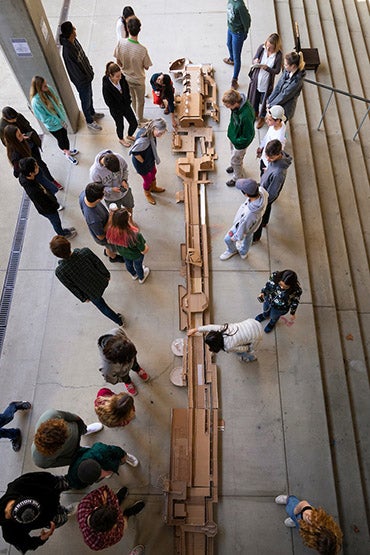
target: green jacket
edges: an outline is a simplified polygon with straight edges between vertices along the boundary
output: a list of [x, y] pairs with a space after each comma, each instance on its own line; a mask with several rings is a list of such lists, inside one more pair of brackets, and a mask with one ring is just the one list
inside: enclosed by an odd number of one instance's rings
[[228, 28], [231, 33], [243, 33], [247, 34], [249, 30], [251, 22], [251, 18], [247, 8], [246, 7], [243, 0], [228, 0], [227, 11], [227, 16]]
[[255, 134], [254, 124], [255, 120], [255, 112], [243, 93], [241, 93], [242, 99], [241, 105], [238, 109], [232, 110], [227, 135], [234, 147], [239, 150], [245, 149], [250, 145], [254, 138]]
[[78, 470], [80, 463], [87, 459], [92, 459], [98, 462], [101, 466], [103, 470], [110, 471], [118, 474], [118, 470], [121, 463], [121, 459], [127, 454], [120, 446], [108, 445], [98, 442], [91, 447], [80, 447], [68, 470], [67, 479], [72, 489], [82, 489], [90, 485], [82, 482], [78, 476]]

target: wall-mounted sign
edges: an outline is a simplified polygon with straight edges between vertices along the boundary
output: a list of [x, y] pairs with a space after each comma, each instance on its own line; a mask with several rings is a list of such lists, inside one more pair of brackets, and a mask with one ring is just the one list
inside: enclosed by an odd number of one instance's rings
[[13, 38], [15, 39], [11, 39], [13, 47], [15, 52], [18, 57], [32, 57], [32, 53], [30, 49], [29, 45], [26, 39], [24, 38]]

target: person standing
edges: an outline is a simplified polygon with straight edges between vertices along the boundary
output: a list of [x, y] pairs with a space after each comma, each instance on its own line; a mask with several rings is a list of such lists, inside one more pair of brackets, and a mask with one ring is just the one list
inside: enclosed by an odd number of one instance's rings
[[0, 438], [6, 438], [11, 441], [13, 450], [17, 453], [20, 449], [22, 444], [22, 439], [21, 430], [18, 428], [8, 428], [4, 429], [3, 427], [7, 424], [13, 420], [15, 413], [19, 410], [31, 410], [31, 403], [27, 402], [17, 401], [12, 401], [0, 416]]
[[227, 260], [238, 253], [243, 260], [247, 258], [253, 238], [253, 234], [259, 226], [266, 208], [268, 200], [268, 193], [263, 187], [259, 187], [255, 180], [251, 179], [241, 179], [237, 181], [236, 187], [248, 198], [239, 208], [234, 218], [233, 224], [224, 239], [227, 247], [226, 251], [219, 256], [222, 261]]
[[156, 165], [160, 163], [160, 159], [157, 150], [157, 138], [163, 136], [167, 129], [166, 123], [163, 118], [157, 118], [146, 124], [138, 133], [134, 144], [129, 153], [132, 157], [132, 162], [138, 174], [142, 176], [144, 193], [149, 203], [155, 205], [156, 201], [151, 193], [163, 193], [165, 189], [157, 186], [156, 175], [157, 172]]
[[[116, 130], [119, 142], [125, 147], [130, 147], [135, 139], [133, 136], [138, 126], [135, 114], [132, 109], [131, 104], [131, 98], [129, 88], [126, 79], [118, 65], [111, 61], [106, 64], [106, 71], [102, 81], [102, 92], [104, 100], [110, 111], [116, 125]], [[126, 119], [129, 125], [127, 136], [124, 138], [124, 119]]]
[[126, 267], [133, 280], [138, 280], [140, 284], [144, 284], [150, 273], [150, 269], [143, 264], [144, 258], [149, 249], [145, 239], [136, 226], [131, 223], [131, 215], [125, 208], [114, 211], [109, 222], [106, 234], [108, 243], [112, 244], [125, 261]]
[[286, 119], [283, 108], [279, 105], [275, 105], [268, 110], [266, 120], [268, 127], [267, 133], [265, 135], [262, 139], [259, 146], [256, 151], [256, 157], [260, 159], [260, 175], [262, 177], [265, 170], [269, 163], [266, 156], [265, 147], [271, 140], [279, 139], [284, 149], [286, 142], [286, 127], [285, 123]]
[[227, 22], [228, 26], [227, 39], [227, 46], [229, 53], [229, 57], [222, 60], [227, 64], [234, 66], [233, 77], [231, 83], [231, 88], [238, 89], [239, 86], [238, 81], [241, 65], [241, 53], [244, 42], [247, 37], [251, 22], [251, 18], [248, 10], [245, 5], [244, 0], [228, 0], [227, 7]]
[[31, 448], [32, 458], [35, 465], [41, 468], [52, 468], [69, 465], [80, 446], [80, 439], [82, 435], [88, 435], [99, 432], [103, 429], [103, 425], [99, 422], [86, 425], [82, 418], [73, 413], [54, 409], [49, 409], [42, 414], [36, 424], [34, 439]]
[[79, 503], [77, 511], [77, 519], [84, 541], [89, 548], [95, 551], [103, 550], [119, 542], [123, 536], [127, 526], [128, 517], [138, 514], [145, 507], [145, 503], [141, 500], [123, 510], [119, 507], [129, 492], [126, 487], [122, 487], [116, 494], [107, 486], [102, 486], [86, 495]]
[[13, 107], [7, 106], [2, 109], [2, 116], [0, 120], [0, 138], [5, 147], [4, 130], [7, 125], [11, 124], [16, 126], [20, 130], [22, 134], [26, 134], [28, 139], [29, 139], [36, 145], [38, 149], [41, 149], [42, 144], [41, 139], [36, 130], [32, 128], [30, 122], [20, 113], [18, 113]]
[[123, 392], [116, 394], [108, 388], [104, 387], [98, 390], [94, 405], [95, 410], [100, 422], [105, 426], [110, 427], [123, 427], [129, 424], [135, 417], [135, 407], [133, 397], [127, 393]]
[[263, 227], [266, 227], [269, 221], [271, 211], [272, 203], [276, 201], [282, 189], [285, 182], [287, 172], [292, 162], [292, 157], [282, 150], [282, 145], [280, 141], [276, 139], [267, 143], [265, 150], [268, 162], [268, 166], [262, 177], [260, 185], [268, 192], [268, 203], [260, 225], [253, 235], [253, 242], [259, 241], [261, 237]]
[[267, 107], [270, 108], [275, 105], [279, 105], [284, 108], [286, 119], [289, 120], [294, 116], [297, 102], [303, 86], [303, 81], [306, 74], [304, 70], [305, 64], [302, 52], [298, 53], [294, 51], [284, 55], [284, 70], [278, 82], [267, 100]]
[[254, 108], [257, 120], [257, 129], [262, 128], [265, 122], [266, 110], [266, 102], [273, 89], [275, 77], [282, 69], [282, 60], [281, 41], [278, 33], [273, 33], [266, 39], [265, 43], [259, 46], [252, 62], [252, 67], [249, 73], [250, 83], [247, 96], [249, 101]]
[[254, 124], [255, 118], [254, 110], [243, 93], [230, 89], [223, 94], [222, 101], [225, 107], [231, 110], [230, 121], [228, 127], [227, 135], [230, 141], [231, 153], [230, 166], [226, 169], [226, 173], [233, 174], [231, 179], [225, 183], [228, 187], [234, 187], [237, 180], [243, 177], [243, 162], [246, 152], [247, 147], [251, 144], [254, 138], [255, 134]]
[[104, 191], [104, 199], [108, 208], [111, 203], [115, 203], [119, 208], [123, 207], [127, 209], [132, 216], [134, 205], [134, 200], [131, 188], [128, 183], [128, 167], [126, 162], [122, 156], [109, 150], [103, 150], [98, 153], [93, 164], [90, 169], [90, 179], [96, 184], [101, 185]]
[[19, 182], [34, 205], [39, 214], [40, 214], [49, 220], [55, 232], [55, 233], [72, 240], [77, 234], [75, 227], [63, 228], [58, 211], [64, 208], [59, 203], [55, 196], [56, 188], [53, 183], [49, 182], [41, 172], [35, 159], [31, 157], [24, 158], [19, 161]]
[[106, 229], [109, 217], [109, 213], [107, 209], [101, 202], [104, 196], [104, 187], [98, 183], [89, 183], [79, 197], [79, 204], [91, 235], [96, 243], [105, 247], [103, 255], [108, 256], [110, 262], [115, 263], [125, 263], [122, 257], [118, 255], [111, 245], [109, 245], [106, 239]]
[[258, 298], [260, 302], [263, 302], [263, 312], [254, 317], [258, 322], [262, 322], [268, 318], [271, 319], [264, 329], [265, 333], [271, 333], [280, 317], [286, 314], [290, 311], [292, 323], [296, 318], [295, 314], [302, 294], [302, 290], [299, 283], [297, 275], [294, 271], [287, 269], [286, 270], [273, 272], [268, 281], [262, 289]]
[[[69, 489], [69, 485], [63, 476], [55, 476], [47, 472], [32, 472], [24, 474], [8, 484], [6, 492], [0, 499], [0, 523], [4, 540], [15, 547], [18, 551], [25, 553], [29, 550], [35, 550], [44, 544], [54, 532], [56, 528], [63, 526], [68, 521], [68, 515], [71, 514], [72, 507], [63, 507], [60, 503], [60, 493]], [[39, 535], [31, 535], [30, 531], [42, 529]]]
[[321, 507], [317, 509], [312, 506], [307, 500], [299, 500], [295, 495], [278, 495], [275, 499], [275, 503], [281, 505], [285, 505], [288, 516], [284, 522], [285, 526], [293, 528], [297, 528], [305, 546], [314, 549], [319, 553], [323, 555], [329, 554], [336, 555], [341, 551], [343, 534], [340, 528], [332, 516], [325, 512]]
[[106, 478], [119, 473], [119, 467], [126, 463], [133, 467], [138, 466], [139, 462], [135, 456], [124, 451], [121, 447], [98, 442], [89, 447], [80, 447], [70, 465], [66, 478], [71, 489], [82, 489], [93, 484], [101, 479]]
[[77, 39], [76, 29], [69, 20], [61, 24], [61, 32], [59, 40], [62, 47], [62, 56], [70, 79], [75, 86], [78, 92], [80, 98], [82, 110], [86, 119], [87, 127], [93, 131], [101, 131], [102, 127], [95, 121], [104, 117], [104, 114], [95, 112], [93, 101], [92, 83], [94, 76], [94, 71], [81, 45]]
[[33, 157], [37, 162], [40, 170], [48, 180], [54, 184], [53, 192], [63, 189], [63, 186], [54, 179], [49, 170], [46, 164], [41, 157], [40, 150], [27, 134], [23, 134], [19, 128], [15, 125], [9, 123], [4, 130], [3, 137], [6, 144], [7, 154], [9, 160], [13, 167], [13, 174], [17, 179], [19, 176], [19, 162], [22, 158]]
[[100, 312], [120, 326], [124, 326], [124, 319], [122, 314], [114, 312], [106, 303], [103, 298], [103, 294], [109, 283], [110, 277], [110, 273], [100, 259], [88, 248], [76, 249], [72, 252], [70, 242], [64, 237], [57, 235], [50, 242], [50, 249], [52, 253], [60, 259], [55, 274], [59, 281], [77, 297], [82, 302], [92, 302]]
[[252, 362], [257, 360], [255, 353], [255, 349], [261, 340], [262, 336], [262, 326], [255, 320], [250, 318], [238, 323], [227, 323], [222, 325], [210, 324], [201, 326], [188, 330], [187, 335], [191, 336], [198, 332], [207, 334], [205, 338], [205, 342], [212, 353], [217, 353], [222, 350], [228, 353], [233, 352], [237, 353], [241, 362]]
[[134, 9], [130, 6], [125, 6], [122, 11], [122, 14], [118, 19], [116, 23], [116, 31], [117, 41], [118, 41], [122, 38], [128, 38], [129, 35], [127, 27], [127, 21], [130, 17], [135, 16]]
[[30, 94], [30, 99], [33, 112], [36, 117], [56, 139], [60, 148], [70, 163], [77, 166], [78, 160], [74, 157], [80, 152], [76, 149], [70, 149], [70, 145], [67, 132], [66, 113], [59, 97], [54, 89], [48, 85], [45, 79], [40, 76], [34, 76], [31, 81]]
[[141, 29], [141, 22], [136, 16], [132, 16], [127, 21], [127, 25], [129, 36], [127, 39], [120, 39], [114, 51], [114, 55], [126, 78], [129, 87], [134, 111], [136, 115], [140, 126], [149, 121], [143, 117], [145, 97], [145, 71], [148, 70], [152, 63], [147, 50], [144, 46], [139, 43], [138, 36]]
[[133, 396], [137, 396], [137, 390], [129, 374], [131, 370], [137, 374], [143, 382], [148, 382], [150, 378], [148, 374], [139, 364], [137, 360], [137, 351], [135, 346], [122, 328], [115, 328], [98, 338], [98, 346], [100, 357], [100, 371], [106, 382], [113, 384], [121, 382], [125, 384], [127, 392]]

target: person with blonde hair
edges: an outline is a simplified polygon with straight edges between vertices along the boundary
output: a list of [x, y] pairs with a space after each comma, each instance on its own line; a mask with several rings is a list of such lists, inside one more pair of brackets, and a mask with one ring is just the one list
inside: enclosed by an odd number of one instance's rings
[[35, 116], [57, 140], [59, 148], [61, 149], [66, 157], [72, 165], [77, 165], [78, 161], [74, 156], [79, 153], [77, 149], [70, 149], [70, 145], [67, 132], [66, 113], [61, 101], [55, 90], [47, 84], [46, 80], [40, 76], [34, 76], [31, 81], [30, 94], [30, 99], [33, 112]]
[[167, 129], [166, 123], [163, 118], [158, 118], [151, 121], [139, 130], [134, 144], [129, 153], [132, 157], [133, 164], [138, 174], [142, 176], [144, 193], [149, 203], [155, 206], [156, 202], [151, 193], [163, 193], [165, 189], [157, 186], [156, 177], [157, 170], [155, 165], [160, 163], [160, 159], [157, 152], [157, 138], [163, 136]]
[[252, 62], [252, 66], [249, 73], [250, 83], [247, 96], [249, 101], [253, 107], [257, 118], [257, 129], [259, 129], [264, 125], [266, 113], [266, 102], [273, 89], [275, 77], [282, 69], [282, 49], [280, 37], [277, 33], [271, 33], [264, 43], [259, 46]]
[[101, 423], [108, 427], [123, 427], [129, 424], [135, 417], [135, 407], [133, 397], [124, 392], [116, 394], [108, 388], [102, 388], [97, 392], [97, 396], [94, 402], [95, 411]]
[[343, 534], [340, 528], [332, 516], [325, 512], [321, 507], [317, 509], [312, 506], [308, 501], [299, 499], [293, 495], [280, 495], [275, 498], [275, 503], [282, 505], [286, 505], [286, 511], [289, 516], [284, 521], [285, 526], [299, 529], [299, 532], [304, 544], [308, 547], [314, 549], [321, 555], [337, 555], [341, 549]]
[[303, 86], [303, 81], [306, 73], [304, 69], [305, 65], [302, 52], [298, 53], [294, 51], [284, 55], [284, 70], [278, 82], [267, 100], [267, 107], [270, 108], [278, 104], [284, 108], [286, 119], [289, 120], [294, 116], [297, 102]]

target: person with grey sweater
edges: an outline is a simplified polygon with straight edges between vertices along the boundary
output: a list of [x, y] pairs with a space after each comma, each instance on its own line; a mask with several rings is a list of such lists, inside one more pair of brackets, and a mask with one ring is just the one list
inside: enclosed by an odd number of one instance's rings
[[232, 323], [220, 325], [210, 324], [188, 330], [187, 336], [191, 336], [198, 332], [207, 334], [205, 338], [205, 342], [208, 346], [211, 352], [216, 353], [223, 349], [226, 353], [233, 352], [237, 353], [241, 362], [252, 362], [257, 360], [254, 350], [261, 340], [262, 336], [262, 326], [255, 320], [250, 318], [238, 323]]
[[259, 187], [255, 180], [251, 179], [238, 179], [236, 183], [236, 188], [242, 191], [246, 199], [239, 208], [234, 218], [233, 224], [224, 238], [227, 248], [225, 252], [220, 255], [220, 259], [224, 261], [238, 253], [242, 259], [246, 259], [253, 239], [253, 234], [258, 228], [260, 224], [268, 202], [268, 193], [263, 187]]
[[82, 418], [76, 414], [60, 410], [53, 409], [49, 409], [42, 414], [36, 424], [34, 440], [31, 446], [32, 459], [35, 465], [41, 468], [52, 468], [69, 465], [74, 457], [80, 446], [80, 439], [82, 435], [89, 435], [97, 432], [103, 429], [103, 425], [99, 422], [86, 425]]
[[111, 203], [115, 203], [118, 208], [123, 207], [127, 209], [131, 215], [134, 207], [134, 200], [131, 188], [128, 183], [128, 165], [122, 156], [117, 153], [113, 153], [110, 149], [105, 149], [97, 154], [94, 162], [90, 169], [90, 180], [102, 186], [104, 191], [104, 200], [108, 208]]
[[275, 139], [268, 142], [265, 148], [266, 155], [268, 162], [268, 166], [262, 176], [260, 185], [268, 192], [268, 202], [260, 224], [258, 228], [254, 233], [253, 238], [253, 242], [259, 241], [261, 237], [263, 227], [266, 227], [269, 221], [272, 203], [276, 201], [284, 185], [288, 169], [292, 162], [292, 157], [282, 150], [282, 144], [279, 140]]
[[100, 356], [100, 370], [106, 382], [113, 384], [120, 382], [125, 384], [127, 392], [133, 396], [137, 395], [137, 390], [130, 376], [130, 370], [136, 372], [141, 379], [146, 382], [151, 378], [144, 369], [140, 367], [136, 357], [137, 351], [135, 346], [121, 327], [113, 329], [98, 338], [98, 348]]

